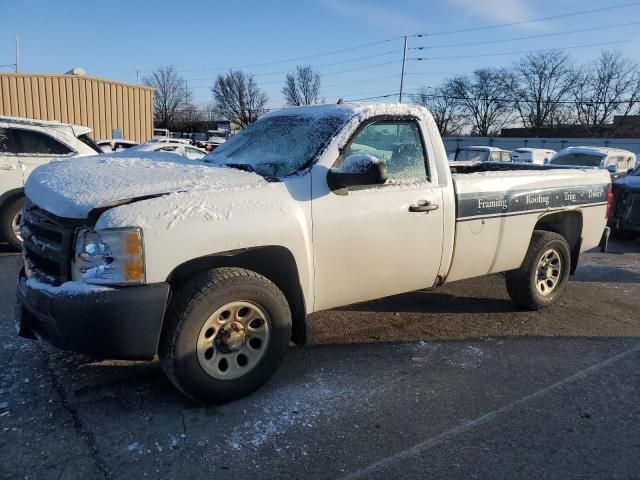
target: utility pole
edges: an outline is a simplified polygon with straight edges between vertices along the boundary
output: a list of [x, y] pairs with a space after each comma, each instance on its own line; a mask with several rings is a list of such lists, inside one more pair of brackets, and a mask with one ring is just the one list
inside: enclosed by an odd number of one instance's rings
[[402, 103], [403, 89], [404, 78], [405, 68], [406, 59], [407, 45], [407, 37], [405, 34], [404, 39], [403, 58], [402, 63], [402, 67], [400, 83], [399, 99], [399, 103]]
[[16, 41], [15, 45], [16, 49], [15, 56], [15, 72], [17, 73], [19, 70], [19, 39], [17, 35], [16, 37]]

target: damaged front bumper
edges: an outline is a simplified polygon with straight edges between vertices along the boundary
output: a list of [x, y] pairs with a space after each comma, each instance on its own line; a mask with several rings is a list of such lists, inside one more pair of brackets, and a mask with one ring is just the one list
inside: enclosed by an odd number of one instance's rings
[[28, 283], [23, 269], [18, 276], [16, 313], [16, 329], [19, 335], [28, 338], [40, 338], [59, 348], [105, 359], [151, 359], [156, 354], [169, 294], [169, 283], [161, 283], [132, 287], [114, 288], [92, 291], [72, 293], [61, 291], [56, 293], [56, 288], [33, 288]]

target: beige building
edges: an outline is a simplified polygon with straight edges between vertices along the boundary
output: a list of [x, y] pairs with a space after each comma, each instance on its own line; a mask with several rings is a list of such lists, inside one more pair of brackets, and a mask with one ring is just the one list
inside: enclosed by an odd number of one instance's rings
[[153, 99], [154, 89], [146, 86], [127, 84], [85, 76], [81, 69], [74, 69], [82, 74], [46, 74], [0, 73], [0, 116], [25, 117], [46, 120], [53, 120], [86, 126], [93, 130], [92, 136], [95, 140], [112, 138], [114, 129], [121, 129], [124, 139], [142, 142], [151, 139], [153, 128]]

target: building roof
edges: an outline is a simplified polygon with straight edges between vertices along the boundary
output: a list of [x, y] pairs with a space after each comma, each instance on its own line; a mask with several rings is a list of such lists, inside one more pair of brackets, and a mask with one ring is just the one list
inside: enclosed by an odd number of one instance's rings
[[56, 120], [43, 120], [27, 118], [4, 116], [0, 116], [0, 122], [3, 122], [18, 125], [27, 125], [54, 128], [71, 128], [76, 137], [81, 135], [90, 133], [92, 129], [88, 127], [78, 125], [63, 123]]

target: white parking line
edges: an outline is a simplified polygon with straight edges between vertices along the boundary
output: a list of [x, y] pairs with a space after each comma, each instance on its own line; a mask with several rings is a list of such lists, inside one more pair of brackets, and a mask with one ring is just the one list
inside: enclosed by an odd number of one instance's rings
[[640, 345], [637, 346], [589, 367], [559, 381], [498, 409], [487, 413], [475, 419], [468, 421], [392, 455], [383, 458], [361, 469], [352, 472], [341, 478], [343, 480], [352, 480], [369, 477], [381, 469], [389, 466], [397, 461], [404, 460], [416, 455], [460, 434], [491, 421], [498, 416], [527, 402], [539, 398], [552, 391], [559, 389], [565, 385], [579, 380], [620, 360], [640, 351]]

